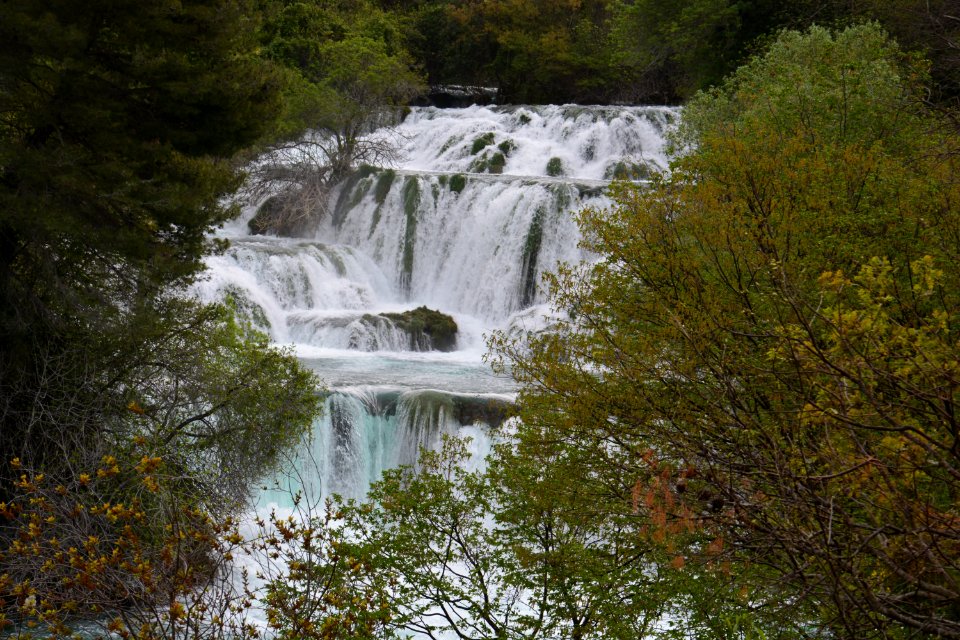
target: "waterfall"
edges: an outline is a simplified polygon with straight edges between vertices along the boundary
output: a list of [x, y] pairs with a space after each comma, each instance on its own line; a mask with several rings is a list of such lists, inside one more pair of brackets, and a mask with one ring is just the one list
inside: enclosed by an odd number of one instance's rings
[[[678, 110], [664, 107], [591, 107], [566, 106], [471, 107], [464, 109], [414, 108], [399, 128], [374, 132], [396, 144], [401, 160], [393, 168], [363, 168], [333, 190], [322, 209], [328, 212], [312, 239], [291, 239], [248, 235], [245, 224], [255, 208], [220, 233], [232, 243], [225, 253], [208, 259], [208, 277], [196, 286], [199, 297], [229, 302], [251, 326], [269, 334], [274, 342], [292, 345], [306, 364], [317, 370], [327, 386], [325, 408], [309, 444], [291, 464], [297, 479], [280, 482], [284, 492], [263, 494], [278, 501], [294, 490], [359, 497], [384, 469], [403, 464], [415, 466], [420, 447], [434, 448], [443, 434], [470, 434], [479, 453], [489, 448], [488, 426], [498, 423], [515, 390], [511, 379], [495, 376], [482, 361], [485, 333], [497, 328], [540, 326], [545, 293], [539, 285], [543, 274], [561, 263], [585, 259], [573, 213], [585, 207], [606, 208], [605, 186], [614, 178], [642, 180], [666, 168], [664, 134], [677, 120]], [[454, 351], [440, 353], [432, 341], [399, 320], [401, 314], [421, 305], [450, 316], [458, 325]]]
[[418, 454], [422, 448], [436, 449], [444, 435], [468, 435], [473, 438], [475, 450], [485, 453], [491, 444], [482, 427], [499, 426], [509, 411], [510, 397], [493, 394], [459, 394], [436, 390], [408, 390], [393, 388], [363, 386], [343, 388], [327, 396], [322, 417], [317, 422], [308, 449], [299, 453], [292, 462], [291, 472], [276, 481], [273, 488], [267, 487], [267, 500], [284, 504], [297, 492], [314, 499], [333, 494], [361, 498], [367, 486], [378, 479], [384, 470], [402, 465], [416, 467]]

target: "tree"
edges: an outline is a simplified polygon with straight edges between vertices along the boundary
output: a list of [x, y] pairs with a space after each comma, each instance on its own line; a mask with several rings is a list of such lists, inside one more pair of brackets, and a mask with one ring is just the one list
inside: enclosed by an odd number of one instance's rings
[[[629, 485], [611, 498], [610, 488], [586, 480], [571, 486], [570, 473], [579, 463], [572, 450], [539, 448], [535, 455], [523, 455], [508, 435], [480, 469], [467, 453], [468, 442], [448, 438], [438, 452], [423, 451], [417, 468], [387, 471], [363, 502], [341, 501], [328, 506], [325, 516], [280, 522], [273, 539], [288, 541], [273, 547], [290, 572], [273, 575], [268, 588], [268, 615], [281, 633], [332, 634], [324, 637], [397, 637], [410, 632], [437, 638], [451, 633], [464, 638], [671, 638], [678, 637], [725, 638], [748, 627], [735, 619], [749, 610], [736, 597], [700, 598], [708, 585], [726, 582], [721, 573], [684, 571], [673, 547], [644, 533], [654, 517], [632, 498]], [[775, 637], [793, 638], [783, 620], [772, 624], [750, 615], [760, 629], [784, 631]], [[683, 523], [670, 529], [678, 534], [697, 535]], [[301, 630], [306, 618], [312, 630]]]
[[736, 65], [742, 54], [743, 41], [739, 38], [741, 4], [725, 0], [693, 0], [671, 3], [643, 0], [638, 2], [616, 2], [612, 24], [612, 38], [617, 61], [632, 76], [635, 98], [656, 99], [666, 102], [672, 102], [720, 79]]
[[463, 51], [487, 53], [479, 60], [466, 60], [464, 74], [478, 67], [481, 81], [494, 83], [498, 89], [501, 102], [606, 102], [616, 96], [616, 69], [611, 64], [605, 43], [608, 35], [606, 24], [609, 3], [604, 0], [536, 2], [509, 0], [451, 5], [447, 10], [458, 35], [457, 47]]
[[958, 435], [954, 416], [957, 388], [956, 332], [958, 317], [956, 138], [920, 101], [922, 76], [874, 24], [832, 33], [823, 29], [783, 33], [765, 56], [749, 62], [716, 90], [700, 95], [687, 106], [677, 146], [685, 151], [667, 176], [645, 191], [623, 184], [615, 189], [613, 210], [581, 212], [586, 247], [602, 257], [592, 265], [564, 269], [550, 281], [556, 306], [568, 314], [555, 331], [516, 344], [502, 336], [496, 344], [526, 387], [518, 400], [530, 448], [563, 441], [579, 449], [616, 453], [618, 465], [584, 464], [579, 474], [629, 482], [677, 517], [692, 512], [709, 545], [686, 547], [689, 557], [727, 561], [736, 580], [759, 607], [779, 605], [830, 637], [960, 636], [958, 573]]
[[3, 6], [0, 70], [4, 88], [0, 103], [0, 170], [2, 174], [2, 206], [0, 280], [2, 284], [4, 335], [12, 340], [35, 330], [34, 322], [65, 322], [73, 315], [83, 318], [100, 309], [121, 307], [121, 300], [149, 296], [163, 287], [187, 281], [201, 266], [200, 257], [210, 246], [205, 234], [233, 213], [216, 199], [237, 185], [237, 175], [221, 160], [255, 139], [269, 124], [279, 99], [278, 75], [254, 57], [248, 7], [231, 0], [198, 0], [177, 6], [64, 2], [28, 2]]
[[286, 67], [288, 81], [280, 127], [268, 137], [260, 149], [261, 155], [252, 163], [248, 188], [255, 199], [281, 192], [257, 223], [264, 229], [290, 227], [304, 231], [315, 225], [323, 211], [318, 206], [331, 186], [341, 181], [359, 164], [384, 165], [395, 160], [396, 141], [387, 134], [370, 135], [376, 130], [396, 124], [407, 103], [424, 89], [420, 77], [411, 68], [409, 57], [401, 44], [399, 28], [390, 16], [367, 2], [294, 2], [285, 0], [266, 4], [268, 16], [262, 35], [265, 56]]
[[[71, 603], [70, 616], [150, 612], [163, 590], [137, 591], [136, 554], [157, 561], [145, 577], [164, 581], [181, 600], [195, 595], [190, 586], [215, 577], [225, 549], [214, 539], [227, 515], [244, 503], [251, 482], [276, 463], [281, 451], [305, 434], [317, 410], [316, 379], [289, 354], [269, 348], [265, 339], [238, 325], [227, 308], [190, 299], [187, 288], [203, 267], [203, 256], [220, 246], [207, 234], [236, 212], [222, 198], [241, 183], [230, 157], [265, 133], [280, 102], [281, 75], [256, 55], [256, 15], [243, 0], [193, 0], [153, 3], [60, 1], [4, 3], [0, 9], [0, 446], [0, 497], [7, 519], [0, 528], [0, 610], [11, 618], [37, 623], [46, 609], [22, 606], [27, 602]], [[104, 598], [81, 601], [61, 598], [63, 586], [49, 576], [71, 577], [44, 564], [56, 541], [91, 539], [90, 561], [108, 556], [112, 582], [101, 582]], [[213, 542], [196, 546], [163, 544], [172, 529]], [[183, 550], [190, 559], [190, 580], [184, 579], [182, 564], [161, 559]], [[137, 470], [142, 458], [163, 462], [163, 474]], [[93, 501], [99, 498], [123, 507], [119, 521]], [[42, 535], [31, 538], [36, 518], [43, 518]], [[16, 549], [29, 541], [26, 556]]]

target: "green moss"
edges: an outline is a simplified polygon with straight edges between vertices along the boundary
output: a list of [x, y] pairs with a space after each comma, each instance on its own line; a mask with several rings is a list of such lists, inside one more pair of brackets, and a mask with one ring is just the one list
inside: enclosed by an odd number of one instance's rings
[[396, 172], [392, 169], [387, 169], [381, 173], [377, 180], [374, 192], [375, 199], [378, 205], [382, 205], [384, 202], [390, 190], [396, 176]]
[[555, 177], [565, 175], [565, 168], [562, 159], [558, 157], [551, 157], [546, 166], [546, 172], [548, 176]]
[[475, 173], [480, 173], [501, 174], [506, 164], [506, 158], [502, 153], [498, 152], [491, 155], [485, 154], [477, 158], [471, 166], [471, 171]]
[[447, 151], [461, 140], [461, 139], [455, 136], [451, 136], [444, 144], [440, 150], [439, 155], [441, 155]]
[[358, 183], [354, 189], [348, 206], [352, 209], [359, 205], [360, 203], [369, 191], [372, 184], [373, 184], [370, 179], [364, 178]]
[[361, 164], [357, 169], [354, 175], [359, 179], [366, 178], [380, 171], [380, 169], [374, 166], [367, 164]]
[[362, 165], [359, 169], [351, 174], [344, 182], [334, 209], [333, 218], [333, 222], [335, 226], [339, 227], [345, 219], [350, 210], [356, 206], [365, 194], [370, 185], [369, 180], [363, 187], [361, 191], [357, 189], [358, 185], [366, 178], [376, 172], [375, 168], [368, 165]]
[[438, 176], [438, 183], [443, 187], [447, 186], [448, 180], [448, 176], [444, 174]]
[[517, 146], [512, 140], [506, 139], [496, 146], [504, 156], [509, 156], [512, 151], [516, 150]]
[[453, 351], [456, 347], [456, 339], [458, 327], [454, 319], [450, 316], [429, 308], [422, 306], [415, 309], [401, 313], [385, 313], [380, 315], [394, 322], [397, 327], [410, 335], [411, 341], [411, 349], [416, 350], [433, 349], [443, 351]]
[[569, 209], [571, 205], [571, 190], [566, 183], [553, 185], [551, 190], [555, 197], [555, 210], [559, 213], [563, 212]]
[[530, 225], [524, 245], [522, 256], [521, 286], [520, 297], [521, 307], [527, 307], [533, 304], [536, 294], [537, 285], [536, 276], [539, 254], [542, 244], [543, 224], [546, 213], [545, 208], [538, 208]]
[[531, 120], [530, 116], [524, 113], [520, 113], [518, 116], [518, 121], [521, 125], [525, 125], [530, 124]]
[[471, 154], [475, 155], [485, 148], [493, 143], [494, 139], [494, 135], [492, 132], [488, 132], [475, 139], [471, 148]]
[[331, 250], [328, 250], [325, 254], [327, 258], [331, 261], [339, 277], [342, 277], [346, 275], [346, 268], [342, 258]]
[[406, 180], [403, 190], [403, 200], [406, 223], [402, 261], [401, 279], [401, 287], [405, 293], [409, 293], [414, 263], [414, 258], [417, 222], [417, 212], [420, 202], [420, 192], [419, 181], [415, 178], [411, 177]]
[[487, 167], [487, 171], [492, 174], [502, 174], [506, 163], [506, 159], [504, 154], [498, 152], [493, 155], [488, 162]]
[[456, 174], [451, 176], [449, 182], [449, 186], [451, 191], [460, 194], [466, 186], [466, 177], [462, 174]]

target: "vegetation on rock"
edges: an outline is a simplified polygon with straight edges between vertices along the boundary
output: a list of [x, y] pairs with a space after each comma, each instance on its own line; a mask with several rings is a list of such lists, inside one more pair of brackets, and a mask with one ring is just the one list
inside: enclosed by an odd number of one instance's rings
[[399, 313], [384, 313], [380, 315], [393, 321], [397, 327], [410, 335], [411, 345], [418, 350], [423, 350], [422, 347], [443, 351], [450, 351], [456, 348], [456, 341], [458, 329], [456, 322], [453, 318], [438, 311], [422, 306], [415, 309]]

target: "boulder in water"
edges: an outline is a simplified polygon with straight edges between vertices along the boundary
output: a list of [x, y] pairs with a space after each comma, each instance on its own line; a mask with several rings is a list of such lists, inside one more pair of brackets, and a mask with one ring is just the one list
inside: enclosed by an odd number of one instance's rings
[[450, 316], [435, 310], [429, 309], [424, 305], [415, 309], [399, 313], [384, 313], [380, 315], [394, 322], [397, 327], [410, 335], [412, 350], [420, 350], [424, 347], [441, 351], [452, 351], [456, 349], [456, 343], [458, 328], [454, 319]]
[[455, 395], [453, 399], [455, 418], [461, 425], [483, 424], [495, 429], [500, 427], [506, 419], [514, 414], [514, 404], [506, 399], [481, 396]]

